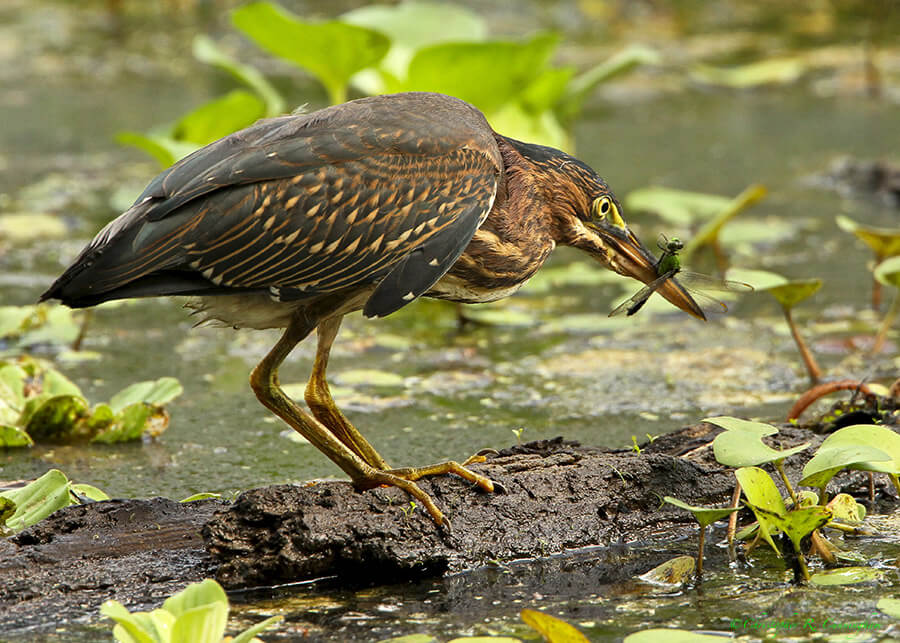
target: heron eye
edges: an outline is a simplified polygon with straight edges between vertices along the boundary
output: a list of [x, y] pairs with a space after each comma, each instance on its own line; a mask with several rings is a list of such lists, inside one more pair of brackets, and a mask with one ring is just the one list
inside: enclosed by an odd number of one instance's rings
[[625, 223], [621, 216], [615, 203], [610, 196], [603, 196], [594, 200], [592, 204], [592, 218], [596, 221], [608, 221], [613, 225], [625, 229], [626, 227]]
[[605, 220], [611, 209], [612, 205], [611, 201], [609, 197], [601, 197], [596, 199], [595, 199], [592, 205], [592, 213], [595, 219]]

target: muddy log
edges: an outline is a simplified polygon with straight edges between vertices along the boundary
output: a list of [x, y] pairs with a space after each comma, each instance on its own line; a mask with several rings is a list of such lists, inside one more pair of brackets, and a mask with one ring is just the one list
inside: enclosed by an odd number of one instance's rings
[[[472, 467], [504, 485], [505, 494], [483, 494], [452, 475], [423, 481], [422, 486], [452, 520], [452, 531], [439, 530], [426, 513], [398, 489], [385, 488], [359, 493], [346, 482], [332, 481], [268, 487], [245, 492], [233, 503], [204, 501], [181, 504], [167, 499], [117, 500], [70, 507], [10, 539], [0, 540], [0, 631], [15, 631], [52, 620], [96, 618], [99, 605], [112, 597], [135, 609], [155, 608], [168, 595], [194, 581], [213, 576], [229, 588], [269, 585], [335, 575], [342, 582], [379, 583], [473, 569], [490, 562], [544, 556], [572, 549], [623, 542], [673, 538], [695, 528], [690, 515], [663, 504], [660, 497], [671, 494], [693, 504], [725, 503], [732, 497], [734, 475], [715, 464], [709, 443], [720, 430], [705, 423], [660, 437], [640, 453], [583, 447], [557, 439], [516, 446]], [[788, 426], [777, 436], [781, 447], [812, 440], [812, 452], [823, 437]], [[839, 475], [841, 488], [865, 496], [868, 477]], [[894, 503], [895, 492], [878, 477], [876, 493]], [[791, 458], [787, 464], [801, 467], [803, 458]]]
[[494, 561], [544, 556], [575, 548], [639, 539], [649, 532], [693, 520], [689, 515], [662, 507], [661, 496], [674, 493], [691, 502], [725, 502], [734, 486], [732, 473], [663, 454], [612, 453], [555, 440], [531, 443], [505, 451], [472, 469], [502, 484], [506, 492], [490, 494], [477, 491], [460, 477], [442, 476], [419, 482], [451, 519], [452, 530], [442, 530], [398, 488], [382, 488], [358, 494], [348, 483], [330, 482], [303, 486], [283, 485], [258, 489], [242, 494], [232, 507], [216, 514], [203, 530], [208, 549], [219, 565], [215, 576], [225, 587], [244, 587], [335, 575], [353, 582], [418, 577], [470, 569]]

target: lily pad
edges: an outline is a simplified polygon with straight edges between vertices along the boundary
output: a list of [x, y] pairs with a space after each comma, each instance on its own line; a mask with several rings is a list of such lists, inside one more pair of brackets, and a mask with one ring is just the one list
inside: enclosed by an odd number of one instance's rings
[[867, 244], [879, 259], [900, 255], [900, 228], [883, 228], [863, 225], [843, 215], [838, 215], [836, 219], [837, 225], [843, 230], [851, 233]]
[[155, 380], [140, 382], [131, 385], [114, 395], [110, 400], [109, 405], [114, 413], [119, 413], [129, 406], [136, 403], [143, 403], [156, 406], [160, 406], [168, 403], [183, 393], [183, 387], [177, 379], [172, 377], [163, 377]]
[[625, 208], [629, 211], [640, 211], [653, 212], [669, 224], [685, 227], [698, 220], [711, 218], [726, 208], [730, 203], [732, 199], [718, 195], [682, 190], [658, 186], [651, 186], [631, 191], [625, 198]]
[[665, 496], [663, 500], [672, 505], [688, 511], [693, 515], [700, 525], [703, 528], [737, 511], [739, 508], [719, 508], [694, 506], [670, 496]]
[[826, 586], [856, 584], [866, 582], [880, 581], [884, 575], [880, 570], [869, 567], [846, 567], [842, 568], [822, 571], [812, 575], [810, 581], [813, 585]]
[[789, 280], [777, 274], [759, 270], [732, 269], [728, 271], [728, 278], [741, 280], [751, 284], [755, 290], [769, 292], [783, 306], [789, 309], [801, 301], [811, 296], [820, 289], [823, 283], [821, 279], [795, 280]]
[[563, 620], [536, 610], [524, 609], [520, 613], [522, 620], [529, 626], [537, 631], [551, 643], [589, 643], [588, 639], [576, 628]]
[[690, 74], [694, 80], [707, 84], [739, 89], [746, 89], [764, 85], [787, 84], [795, 82], [808, 70], [803, 60], [796, 58], [775, 58], [743, 65], [728, 67], [717, 67], [703, 63], [695, 65]]
[[713, 449], [716, 460], [723, 465], [733, 467], [747, 467], [781, 460], [806, 449], [810, 443], [806, 443], [783, 450], [773, 449], [760, 440], [764, 436], [777, 434], [778, 430], [770, 425], [724, 416], [709, 418], [704, 418], [705, 421], [727, 429], [713, 440]]
[[654, 584], [665, 585], [682, 584], [690, 579], [694, 572], [696, 564], [695, 559], [691, 556], [679, 556], [665, 562], [658, 566], [639, 576], [642, 581]]
[[876, 604], [876, 608], [893, 618], [900, 619], [900, 599], [894, 598], [881, 598]]
[[805, 466], [800, 484], [809, 486], [822, 487], [843, 468], [894, 474], [900, 473], [900, 435], [887, 428], [874, 425], [854, 425], [840, 429], [826, 438], [814, 456]]

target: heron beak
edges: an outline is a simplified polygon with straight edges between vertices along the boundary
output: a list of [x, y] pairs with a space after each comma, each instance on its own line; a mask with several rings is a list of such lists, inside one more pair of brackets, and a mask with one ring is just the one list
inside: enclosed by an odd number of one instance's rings
[[[588, 228], [597, 234], [603, 250], [599, 252], [592, 252], [600, 261], [619, 274], [636, 279], [645, 284], [655, 281], [658, 276], [656, 267], [657, 259], [629, 229], [611, 225], [592, 225]], [[693, 298], [674, 277], [665, 281], [656, 291], [673, 305], [697, 318], [705, 321], [706, 317], [703, 311]]]

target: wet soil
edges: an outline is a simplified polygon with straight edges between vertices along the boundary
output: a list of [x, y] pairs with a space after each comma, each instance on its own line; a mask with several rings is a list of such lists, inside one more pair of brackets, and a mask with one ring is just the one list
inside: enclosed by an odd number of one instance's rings
[[[348, 482], [328, 481], [266, 487], [241, 494], [234, 503], [207, 500], [182, 504], [163, 498], [101, 502], [67, 508], [14, 537], [0, 543], [0, 631], [12, 632], [52, 622], [95, 619], [100, 605], [109, 598], [120, 600], [132, 609], [148, 609], [188, 583], [213, 576], [230, 589], [269, 586], [324, 577], [341, 584], [375, 584], [442, 575], [524, 558], [541, 558], [583, 548], [674, 538], [694, 530], [691, 516], [661, 503], [662, 495], [673, 495], [693, 504], [728, 503], [733, 490], [733, 474], [715, 463], [710, 442], [721, 429], [702, 422], [656, 439], [640, 452], [586, 447], [559, 438], [515, 446], [472, 468], [503, 484], [506, 493], [487, 495], [454, 476], [439, 477], [420, 483], [452, 521], [452, 531], [438, 529], [426, 513], [395, 487], [356, 492]], [[807, 429], [785, 426], [772, 446], [787, 447], [810, 440], [814, 448], [824, 438]], [[868, 494], [868, 475], [839, 475], [834, 491], [849, 491], [862, 498]], [[896, 506], [896, 493], [887, 483], [876, 479], [875, 498], [882, 508]], [[796, 476], [805, 459], [798, 457], [787, 461], [789, 477]], [[616, 567], [617, 556], [598, 556], [596, 565]]]

